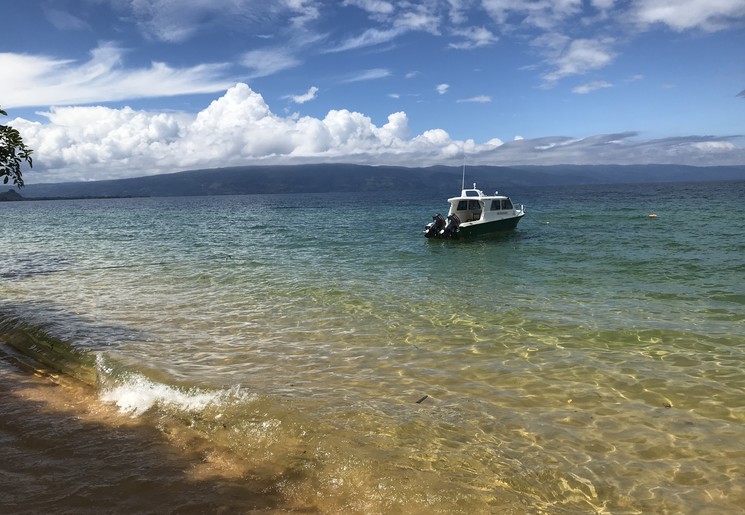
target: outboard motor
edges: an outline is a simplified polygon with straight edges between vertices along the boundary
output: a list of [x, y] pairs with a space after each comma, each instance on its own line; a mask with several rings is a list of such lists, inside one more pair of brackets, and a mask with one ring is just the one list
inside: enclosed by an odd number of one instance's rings
[[458, 231], [461, 221], [457, 214], [453, 213], [447, 217], [447, 223], [440, 233], [440, 237], [446, 238], [450, 238], [455, 237]]
[[425, 226], [424, 235], [429, 238], [438, 236], [443, 229], [446, 225], [446, 220], [444, 216], [438, 213], [433, 217], [433, 221]]

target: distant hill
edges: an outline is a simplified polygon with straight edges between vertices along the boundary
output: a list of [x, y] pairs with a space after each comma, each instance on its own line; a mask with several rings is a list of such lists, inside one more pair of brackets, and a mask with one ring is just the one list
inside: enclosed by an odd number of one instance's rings
[[[401, 191], [423, 191], [450, 195], [456, 193], [460, 185], [462, 168], [439, 166], [423, 168], [337, 164], [313, 164], [309, 165], [252, 166], [197, 170], [127, 179], [72, 183], [46, 184], [29, 184], [22, 190], [23, 198], [35, 198], [177, 196], [285, 193]], [[699, 167], [672, 165], [562, 165], [558, 166], [467, 166], [466, 171], [466, 185], [475, 182], [486, 190], [497, 189], [504, 190], [528, 186], [550, 186], [580, 184], [601, 184], [745, 180], [745, 166]]]
[[23, 197], [20, 195], [14, 190], [11, 189], [7, 191], [0, 193], [0, 201], [14, 201], [23, 200]]

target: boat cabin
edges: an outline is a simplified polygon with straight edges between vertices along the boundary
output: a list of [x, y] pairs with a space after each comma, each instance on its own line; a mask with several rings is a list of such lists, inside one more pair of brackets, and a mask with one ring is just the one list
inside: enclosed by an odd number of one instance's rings
[[497, 218], [506, 215], [514, 216], [514, 207], [510, 199], [505, 196], [499, 196], [497, 191], [494, 195], [486, 195], [480, 190], [476, 189], [474, 183], [474, 188], [470, 189], [463, 189], [460, 196], [448, 199], [450, 206], [449, 215], [455, 214], [464, 223], [482, 220], [487, 220]]

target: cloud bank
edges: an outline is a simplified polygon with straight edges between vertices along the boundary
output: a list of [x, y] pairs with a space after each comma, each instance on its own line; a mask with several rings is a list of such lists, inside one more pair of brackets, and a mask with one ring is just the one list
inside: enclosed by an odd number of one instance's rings
[[479, 144], [471, 140], [455, 140], [443, 129], [432, 129], [412, 137], [405, 112], [392, 113], [383, 125], [378, 126], [365, 114], [344, 110], [331, 110], [322, 118], [293, 115], [282, 117], [272, 112], [261, 95], [239, 82], [197, 114], [137, 111], [127, 107], [120, 109], [99, 106], [53, 107], [42, 115], [48, 120], [44, 124], [17, 118], [10, 123], [19, 130], [27, 144], [35, 150], [34, 169], [25, 173], [26, 183], [95, 180], [141, 176], [191, 169], [257, 164], [295, 164], [317, 162], [338, 162], [381, 165], [423, 166], [441, 164], [461, 164], [465, 156], [470, 164], [510, 165], [515, 164], [625, 164], [670, 163], [708, 165], [742, 164], [745, 160], [745, 148], [733, 138], [693, 137], [642, 141], [635, 132], [585, 138], [555, 137], [532, 139], [517, 138], [506, 143], [497, 138]]

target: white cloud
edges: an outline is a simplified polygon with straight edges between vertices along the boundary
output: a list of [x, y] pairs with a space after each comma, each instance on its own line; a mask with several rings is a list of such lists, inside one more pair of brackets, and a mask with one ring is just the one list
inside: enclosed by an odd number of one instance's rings
[[430, 12], [425, 5], [414, 5], [407, 3], [402, 3], [404, 7], [411, 10], [396, 13], [390, 16], [385, 16], [384, 28], [369, 28], [358, 35], [347, 39], [335, 47], [326, 50], [326, 52], [341, 52], [387, 43], [407, 33], [417, 31], [427, 32], [431, 34], [439, 34], [440, 17]]
[[659, 140], [637, 140], [635, 133], [603, 135], [579, 139], [560, 137], [521, 139], [505, 143], [496, 138], [483, 143], [453, 140], [445, 130], [434, 128], [411, 138], [408, 117], [404, 112], [392, 113], [383, 126], [376, 126], [368, 115], [343, 109], [329, 111], [324, 118], [280, 116], [273, 113], [260, 95], [244, 84], [237, 84], [196, 115], [139, 111], [127, 107], [119, 109], [103, 107], [53, 107], [46, 113], [47, 123], [32, 122], [17, 118], [9, 123], [20, 131], [26, 143], [35, 150], [35, 166], [25, 174], [26, 183], [118, 178], [202, 168], [267, 163], [343, 162], [365, 164], [393, 164], [411, 166], [460, 163], [465, 148], [472, 164], [581, 164], [620, 163], [742, 164], [745, 160], [745, 148], [736, 144], [733, 138], [694, 137]]
[[480, 95], [464, 99], [460, 99], [455, 102], [459, 103], [490, 103], [492, 100], [490, 96], [486, 95]]
[[403, 33], [411, 31], [423, 31], [432, 34], [439, 34], [440, 17], [435, 14], [431, 13], [426, 5], [418, 5], [413, 10], [398, 14], [394, 20], [394, 28]]
[[564, 164], [648, 164], [652, 163], [665, 164], [681, 164], [705, 166], [718, 165], [741, 165], [745, 156], [745, 147], [735, 145], [730, 138], [719, 138], [694, 136], [653, 140], [638, 140], [636, 132], [600, 135], [585, 138], [551, 137], [517, 140], [506, 143], [494, 152], [481, 155], [481, 159], [490, 160], [492, 164], [533, 164], [537, 165]]
[[299, 65], [300, 61], [291, 53], [287, 49], [279, 48], [270, 48], [249, 51], [244, 54], [241, 60], [242, 65], [252, 71], [251, 78], [257, 78], [272, 75], [276, 73]]
[[471, 27], [464, 29], [458, 29], [453, 31], [453, 35], [461, 37], [465, 40], [457, 43], [450, 43], [449, 47], [456, 49], [470, 49], [484, 47], [495, 43], [498, 41], [498, 37], [484, 27]]
[[546, 30], [554, 28], [569, 18], [582, 12], [582, 0], [549, 0], [527, 1], [517, 2], [513, 0], [482, 0], [483, 7], [496, 23], [501, 24], [507, 23], [511, 16], [518, 16], [521, 24]]
[[674, 3], [667, 0], [636, 0], [632, 7], [632, 15], [634, 20], [643, 26], [661, 23], [677, 31], [682, 31], [688, 29], [701, 29], [707, 31], [715, 31], [731, 26], [733, 22], [745, 16], [745, 1], [741, 0], [678, 0]]
[[466, 12], [469, 5], [468, 6], [470, 0], [447, 0], [449, 7], [449, 17], [451, 22], [456, 25], [459, 25], [463, 23], [467, 20], [467, 16]]
[[702, 142], [694, 142], [689, 145], [697, 150], [699, 150], [708, 153], [729, 152], [735, 150], [736, 146], [732, 143], [728, 141], [704, 141]]
[[144, 35], [152, 39], [173, 43], [183, 42], [193, 37], [201, 30], [218, 27], [243, 27], [250, 26], [259, 28], [266, 25], [267, 21], [279, 18], [288, 20], [286, 26], [298, 29], [304, 27], [307, 23], [318, 18], [319, 12], [315, 0], [280, 0], [269, 2], [259, 2], [252, 0], [211, 1], [199, 0], [127, 0], [113, 2], [113, 7], [120, 9], [126, 19], [133, 19]]
[[[521, 2], [510, 0], [480, 0], [480, 6], [504, 34], [511, 36], [518, 34], [531, 38], [533, 46], [539, 49], [544, 62], [551, 68], [543, 74], [543, 86], [549, 87], [569, 76], [579, 75], [608, 66], [623, 49], [619, 42], [627, 40], [617, 34], [633, 37], [638, 30], [652, 30], [657, 24], [679, 31], [694, 29], [712, 31], [741, 26], [745, 15], [745, 0], [682, 0], [675, 2], [668, 0], [630, 0], [622, 2], [617, 0], [528, 0]], [[469, 19], [466, 15], [474, 4], [461, 0], [449, 0], [450, 18], [454, 23], [464, 23]], [[470, 48], [475, 40], [468, 40], [450, 45], [455, 48]], [[486, 29], [494, 32], [487, 24]], [[615, 39], [608, 38], [611, 33]]]
[[368, 29], [358, 36], [348, 39], [336, 47], [326, 50], [329, 52], [341, 52], [384, 43], [391, 41], [400, 35], [402, 32], [389, 29], [385, 30], [375, 29]]
[[282, 0], [278, 2], [258, 2], [254, 0], [243, 0], [243, 3], [255, 8], [259, 6], [263, 8], [269, 7], [275, 11], [278, 10], [288, 11], [290, 15], [291, 25], [294, 29], [304, 29], [308, 23], [318, 19], [320, 16], [319, 3], [315, 0]]
[[436, 86], [437, 91], [440, 95], [444, 95], [449, 90], [450, 86], [450, 85], [446, 83], [443, 83]]
[[49, 121], [45, 124], [16, 119], [11, 124], [20, 130], [28, 145], [36, 151], [35, 168], [27, 174], [27, 183], [69, 180], [100, 179], [142, 175], [144, 170], [155, 173], [197, 168], [264, 162], [321, 161], [353, 161], [376, 162], [378, 156], [395, 161], [419, 154], [418, 147], [427, 148], [421, 153], [434, 163], [442, 159], [426, 140], [409, 139], [408, 117], [402, 112], [391, 114], [383, 126], [377, 127], [368, 116], [346, 110], [332, 110], [322, 119], [292, 116], [285, 118], [273, 114], [259, 93], [252, 91], [246, 84], [237, 84], [195, 116], [178, 113], [159, 113], [102, 107], [54, 107], [44, 114]]
[[599, 89], [610, 88], [614, 86], [606, 81], [594, 81], [576, 87], [572, 89], [572, 92], [578, 94], [586, 94]]
[[209, 93], [224, 90], [234, 82], [223, 79], [227, 65], [219, 63], [198, 65], [186, 68], [173, 68], [163, 63], [153, 62], [149, 68], [126, 69], [123, 65], [124, 50], [111, 43], [103, 43], [91, 52], [90, 60], [83, 63], [44, 56], [20, 54], [0, 53], [0, 97], [6, 107], [41, 106], [90, 103], [152, 97], [171, 96], [193, 93]]
[[355, 6], [366, 11], [371, 14], [381, 15], [379, 14], [388, 15], [394, 12], [394, 6], [389, 2], [381, 0], [344, 0], [341, 5], [348, 6]]
[[349, 76], [346, 78], [341, 80], [341, 82], [346, 83], [350, 83], [363, 81], [374, 80], [385, 78], [390, 76], [391, 74], [390, 70], [377, 68], [379, 69], [371, 69], [362, 71]]
[[319, 90], [319, 87], [312, 86], [305, 94], [299, 95], [291, 95], [284, 98], [288, 98], [295, 103], [299, 104], [303, 104], [316, 98], [316, 94]]
[[580, 75], [604, 67], [613, 61], [615, 54], [609, 49], [610, 41], [606, 40], [578, 39], [571, 42], [565, 49], [551, 64], [555, 69], [543, 76], [545, 83], [549, 85], [563, 78], [574, 75]]

